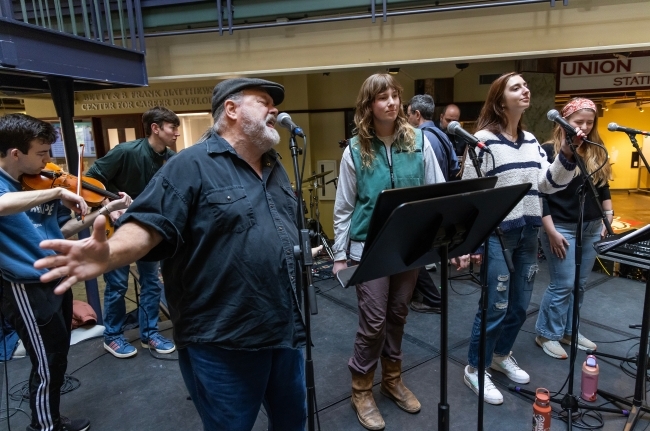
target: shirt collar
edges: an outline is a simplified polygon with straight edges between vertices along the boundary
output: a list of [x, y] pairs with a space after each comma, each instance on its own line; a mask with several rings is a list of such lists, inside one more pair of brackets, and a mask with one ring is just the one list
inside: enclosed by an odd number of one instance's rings
[[142, 138], [143, 140], [143, 144], [147, 147], [150, 154], [155, 158], [162, 158], [167, 159], [167, 154], [168, 150], [167, 146], [163, 152], [164, 153], [157, 153], [149, 142], [148, 137]]
[[234, 148], [224, 139], [216, 133], [212, 132], [206, 140], [204, 141], [206, 145], [206, 149], [209, 154], [230, 152], [236, 154]]
[[4, 177], [16, 186], [20, 191], [21, 187], [21, 183], [15, 179], [8, 173], [4, 170], [5, 169], [0, 168], [0, 176], [2, 176]]

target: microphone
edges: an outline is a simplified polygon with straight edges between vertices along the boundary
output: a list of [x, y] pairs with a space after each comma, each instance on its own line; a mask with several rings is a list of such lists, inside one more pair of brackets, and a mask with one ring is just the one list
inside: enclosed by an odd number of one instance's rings
[[304, 138], [305, 137], [304, 133], [300, 127], [293, 122], [288, 113], [282, 112], [277, 117], [277, 122], [283, 127], [291, 131], [291, 133]]
[[617, 125], [616, 123], [612, 122], [607, 127], [609, 131], [614, 132], [623, 132], [629, 134], [634, 134], [634, 135], [638, 134], [646, 136], [650, 136], [650, 132], [634, 129]]
[[453, 135], [457, 136], [462, 138], [474, 147], [477, 147], [482, 150], [488, 153], [492, 154], [490, 149], [482, 142], [479, 139], [462, 128], [459, 122], [455, 121], [451, 121], [447, 127], [447, 131]]
[[[548, 120], [552, 121], [561, 126], [569, 136], [573, 137], [577, 136], [574, 127], [569, 124], [561, 115], [557, 110], [553, 109], [547, 112], [547, 116]], [[584, 137], [580, 139], [584, 139]]]

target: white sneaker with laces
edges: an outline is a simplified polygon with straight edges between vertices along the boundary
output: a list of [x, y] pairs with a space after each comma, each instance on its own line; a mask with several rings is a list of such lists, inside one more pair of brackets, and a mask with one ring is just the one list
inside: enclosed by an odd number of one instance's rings
[[[491, 375], [486, 371], [484, 381], [484, 402], [495, 405], [499, 405], [503, 403], [503, 397], [500, 391], [499, 391], [491, 380]], [[472, 372], [469, 371], [469, 365], [465, 367], [464, 374], [464, 383], [478, 395], [479, 393], [478, 371], [476, 369]]]
[[[588, 350], [597, 350], [597, 345], [585, 337], [580, 333], [578, 333], [578, 349], [585, 351]], [[561, 340], [560, 338], [560, 343], [567, 345], [571, 345], [571, 335], [565, 335]]]
[[530, 376], [523, 370], [519, 367], [511, 352], [510, 354], [504, 357], [497, 356], [493, 356], [493, 360], [490, 366], [491, 369], [505, 374], [509, 379], [517, 383], [525, 384], [530, 382]]

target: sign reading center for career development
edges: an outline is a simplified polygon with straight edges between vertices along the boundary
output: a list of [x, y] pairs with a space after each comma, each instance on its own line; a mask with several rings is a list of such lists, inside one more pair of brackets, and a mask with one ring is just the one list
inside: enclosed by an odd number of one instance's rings
[[75, 111], [77, 115], [85, 113], [108, 114], [113, 114], [137, 112], [141, 113], [156, 106], [163, 106], [177, 111], [210, 109], [213, 87], [206, 86], [198, 87], [172, 88], [155, 88], [149, 87], [134, 89], [111, 90], [77, 93], [75, 99]]
[[560, 67], [558, 92], [568, 92], [586, 90], [624, 90], [650, 88], [650, 56], [625, 58], [621, 56], [620, 58], [611, 57], [611, 58], [576, 61], [560, 61]]

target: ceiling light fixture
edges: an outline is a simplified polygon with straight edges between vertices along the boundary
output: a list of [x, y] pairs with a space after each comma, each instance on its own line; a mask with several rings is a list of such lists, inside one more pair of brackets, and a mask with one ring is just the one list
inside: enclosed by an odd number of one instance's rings
[[388, 68], [387, 70], [388, 74], [395, 75], [396, 75], [400, 72], [400, 68], [399, 67], [395, 67], [393, 68]]

